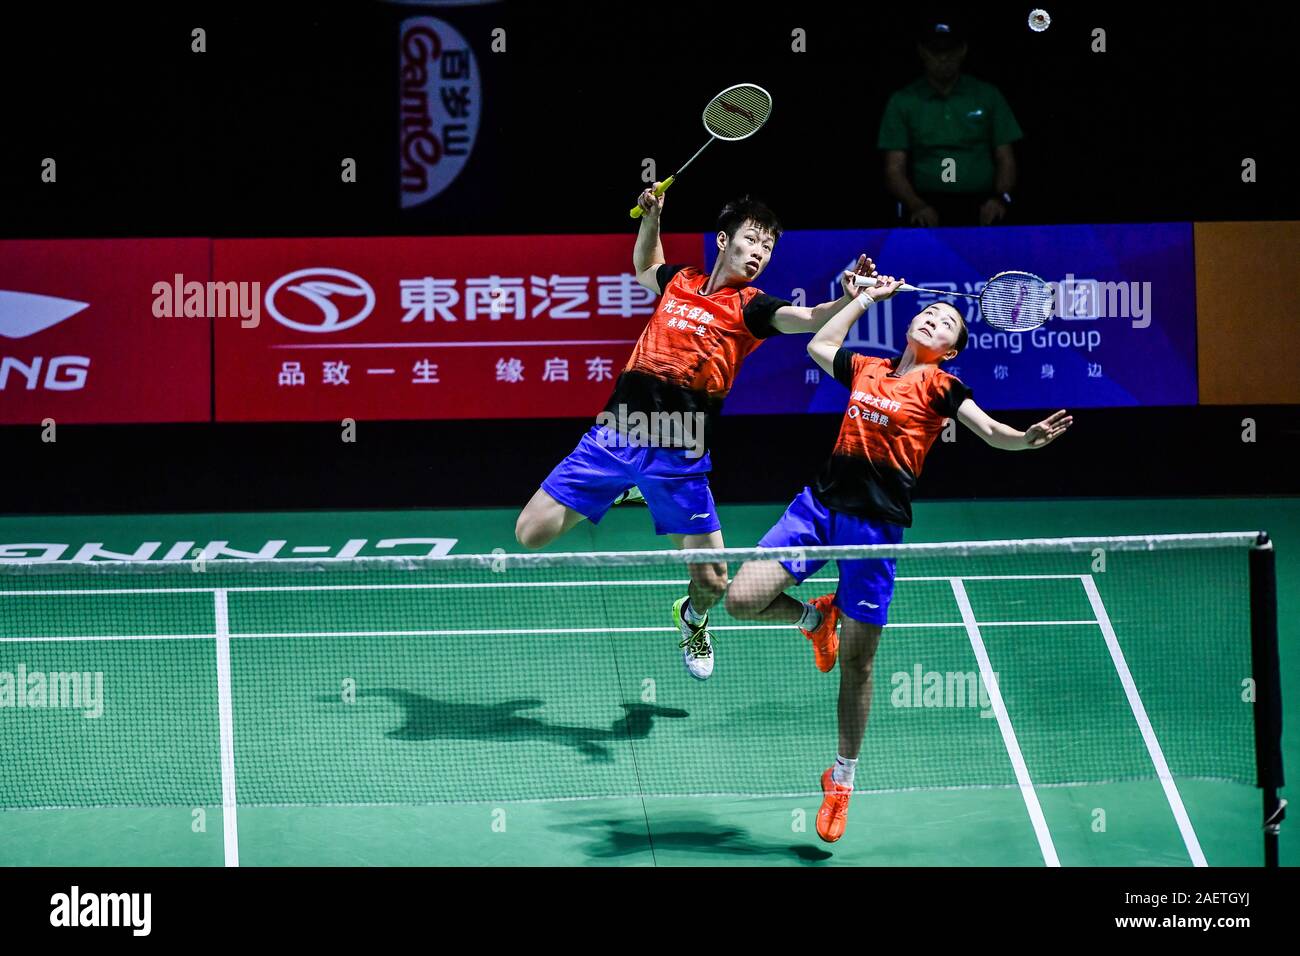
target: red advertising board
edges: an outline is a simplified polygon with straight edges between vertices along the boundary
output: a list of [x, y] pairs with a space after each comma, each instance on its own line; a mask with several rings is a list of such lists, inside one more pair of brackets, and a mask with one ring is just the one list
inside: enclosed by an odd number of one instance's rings
[[210, 323], [204, 317], [156, 317], [155, 284], [208, 280], [210, 241], [206, 239], [117, 239], [113, 240], [0, 240], [0, 424], [34, 424], [50, 418], [57, 423], [186, 422], [211, 420]]
[[[214, 240], [214, 280], [258, 284], [263, 311], [256, 325], [235, 318], [215, 321], [216, 416], [220, 421], [559, 417], [593, 415], [600, 410], [653, 308], [655, 296], [636, 284], [631, 262], [634, 237], [617, 235]], [[671, 262], [699, 263], [702, 250], [699, 235], [664, 235], [665, 257]]]

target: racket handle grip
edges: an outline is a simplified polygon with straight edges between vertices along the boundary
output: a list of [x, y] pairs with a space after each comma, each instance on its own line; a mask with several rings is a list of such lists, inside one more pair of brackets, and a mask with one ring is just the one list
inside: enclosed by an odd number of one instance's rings
[[[656, 198], [662, 196], [673, 182], [676, 176], [671, 176], [661, 182], [654, 192]], [[631, 209], [630, 214], [631, 218], [636, 219], [641, 218], [643, 212], [639, 204]]]
[[[860, 288], [867, 287], [874, 287], [878, 282], [877, 277], [865, 276], [857, 276], [855, 280], [855, 285]], [[929, 290], [923, 290], [909, 284], [903, 284], [898, 288], [902, 291], [919, 292]]]

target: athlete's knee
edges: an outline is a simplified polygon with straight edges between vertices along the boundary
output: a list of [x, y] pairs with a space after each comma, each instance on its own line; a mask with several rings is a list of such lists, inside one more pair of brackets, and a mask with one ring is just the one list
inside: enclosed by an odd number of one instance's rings
[[741, 582], [740, 584], [733, 583], [726, 595], [725, 602], [725, 607], [729, 615], [739, 620], [749, 620], [756, 619], [765, 609], [767, 605], [762, 594], [756, 589]]
[[692, 565], [691, 577], [696, 586], [708, 593], [715, 598], [721, 598], [728, 588], [728, 576], [725, 564]]
[[517, 542], [526, 549], [533, 550], [543, 547], [553, 539], [554, 535], [549, 533], [544, 523], [524, 511], [519, 516], [516, 523], [515, 534]]
[[874, 652], [859, 648], [846, 646], [842, 640], [838, 658], [838, 662], [842, 675], [860, 681], [870, 680], [873, 672]]
[[873, 670], [874, 655], [863, 653], [840, 653], [838, 660], [841, 671], [849, 674], [860, 680], [866, 680], [871, 678]]
[[857, 625], [855, 629], [865, 628], [865, 633], [849, 635], [841, 634], [840, 652], [838, 657], [841, 670], [862, 679], [870, 679], [879, 638], [880, 628], [873, 625]]

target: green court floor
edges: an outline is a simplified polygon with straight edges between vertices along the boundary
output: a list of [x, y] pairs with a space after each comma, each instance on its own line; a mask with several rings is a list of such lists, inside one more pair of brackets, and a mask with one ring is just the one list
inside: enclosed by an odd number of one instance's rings
[[[67, 636], [211, 634], [213, 589], [68, 602], [10, 595], [0, 609], [0, 634], [30, 636], [35, 620], [61, 641], [0, 644], [0, 670], [100, 669], [111, 675], [115, 707], [100, 720], [62, 725], [47, 713], [0, 710], [0, 740], [24, 742], [6, 756], [4, 795], [25, 787], [37, 805], [164, 803], [103, 809], [18, 809], [0, 813], [0, 863], [11, 865], [641, 865], [1188, 865], [1255, 865], [1262, 859], [1258, 791], [1239, 783], [1175, 776], [1176, 800], [1150, 773], [1150, 751], [1129, 708], [1078, 574], [1033, 577], [1015, 571], [966, 583], [1032, 785], [1019, 787], [1000, 722], [972, 706], [933, 714], [892, 706], [885, 675], [923, 666], [947, 673], [977, 669], [947, 580], [902, 580], [877, 663], [876, 697], [846, 837], [829, 847], [814, 835], [816, 776], [834, 756], [835, 677], [811, 669], [806, 643], [782, 630], [749, 628], [720, 615], [717, 676], [703, 685], [684, 676], [673, 637], [661, 626], [679, 586], [663, 568], [602, 575], [599, 589], [517, 586], [515, 591], [412, 594], [387, 607], [322, 590], [229, 589], [219, 612], [231, 639], [228, 667], [234, 765], [222, 768], [216, 651], [211, 640], [66, 641]], [[456, 554], [513, 550], [513, 511], [0, 518], [0, 542], [132, 552], [157, 541], [157, 553], [220, 541], [242, 551], [378, 553], [433, 538]], [[1173, 766], [1218, 767], [1224, 751], [1248, 749], [1249, 721], [1232, 695], [1189, 696], [1172, 678], [1216, 668], [1233, 681], [1245, 671], [1239, 637], [1196, 625], [1240, 618], [1207, 595], [1189, 593], [1180, 574], [1133, 579], [1096, 575], [1096, 598], [1111, 615], [1161, 747]], [[1297, 699], [1300, 500], [920, 502], [909, 541], [1267, 529], [1277, 544], [1284, 699]], [[629, 508], [578, 529], [548, 550], [641, 550], [661, 547], [643, 510]], [[775, 505], [721, 508], [729, 546], [751, 546], [781, 512]], [[222, 784], [227, 778], [238, 786], [238, 819], [223, 819]], [[805, 597], [834, 587], [830, 567], [798, 592]], [[337, 700], [340, 674], [361, 688], [350, 707]], [[426, 630], [451, 620], [446, 630], [411, 641], [412, 620]], [[1071, 771], [1122, 782], [1072, 784]], [[1284, 829], [1281, 861], [1297, 859]], [[1295, 734], [1283, 740], [1294, 768]]]

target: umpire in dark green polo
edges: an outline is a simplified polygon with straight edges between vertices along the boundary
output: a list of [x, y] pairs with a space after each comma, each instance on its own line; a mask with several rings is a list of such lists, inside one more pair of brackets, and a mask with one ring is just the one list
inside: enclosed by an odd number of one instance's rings
[[918, 47], [925, 76], [893, 94], [885, 107], [878, 138], [878, 148], [884, 151], [886, 187], [898, 202], [903, 222], [922, 226], [991, 224], [1003, 220], [1013, 206], [1016, 176], [1013, 143], [1023, 135], [1004, 97], [995, 86], [961, 73], [961, 65], [968, 49], [961, 27], [953, 21], [926, 21], [920, 33]]

